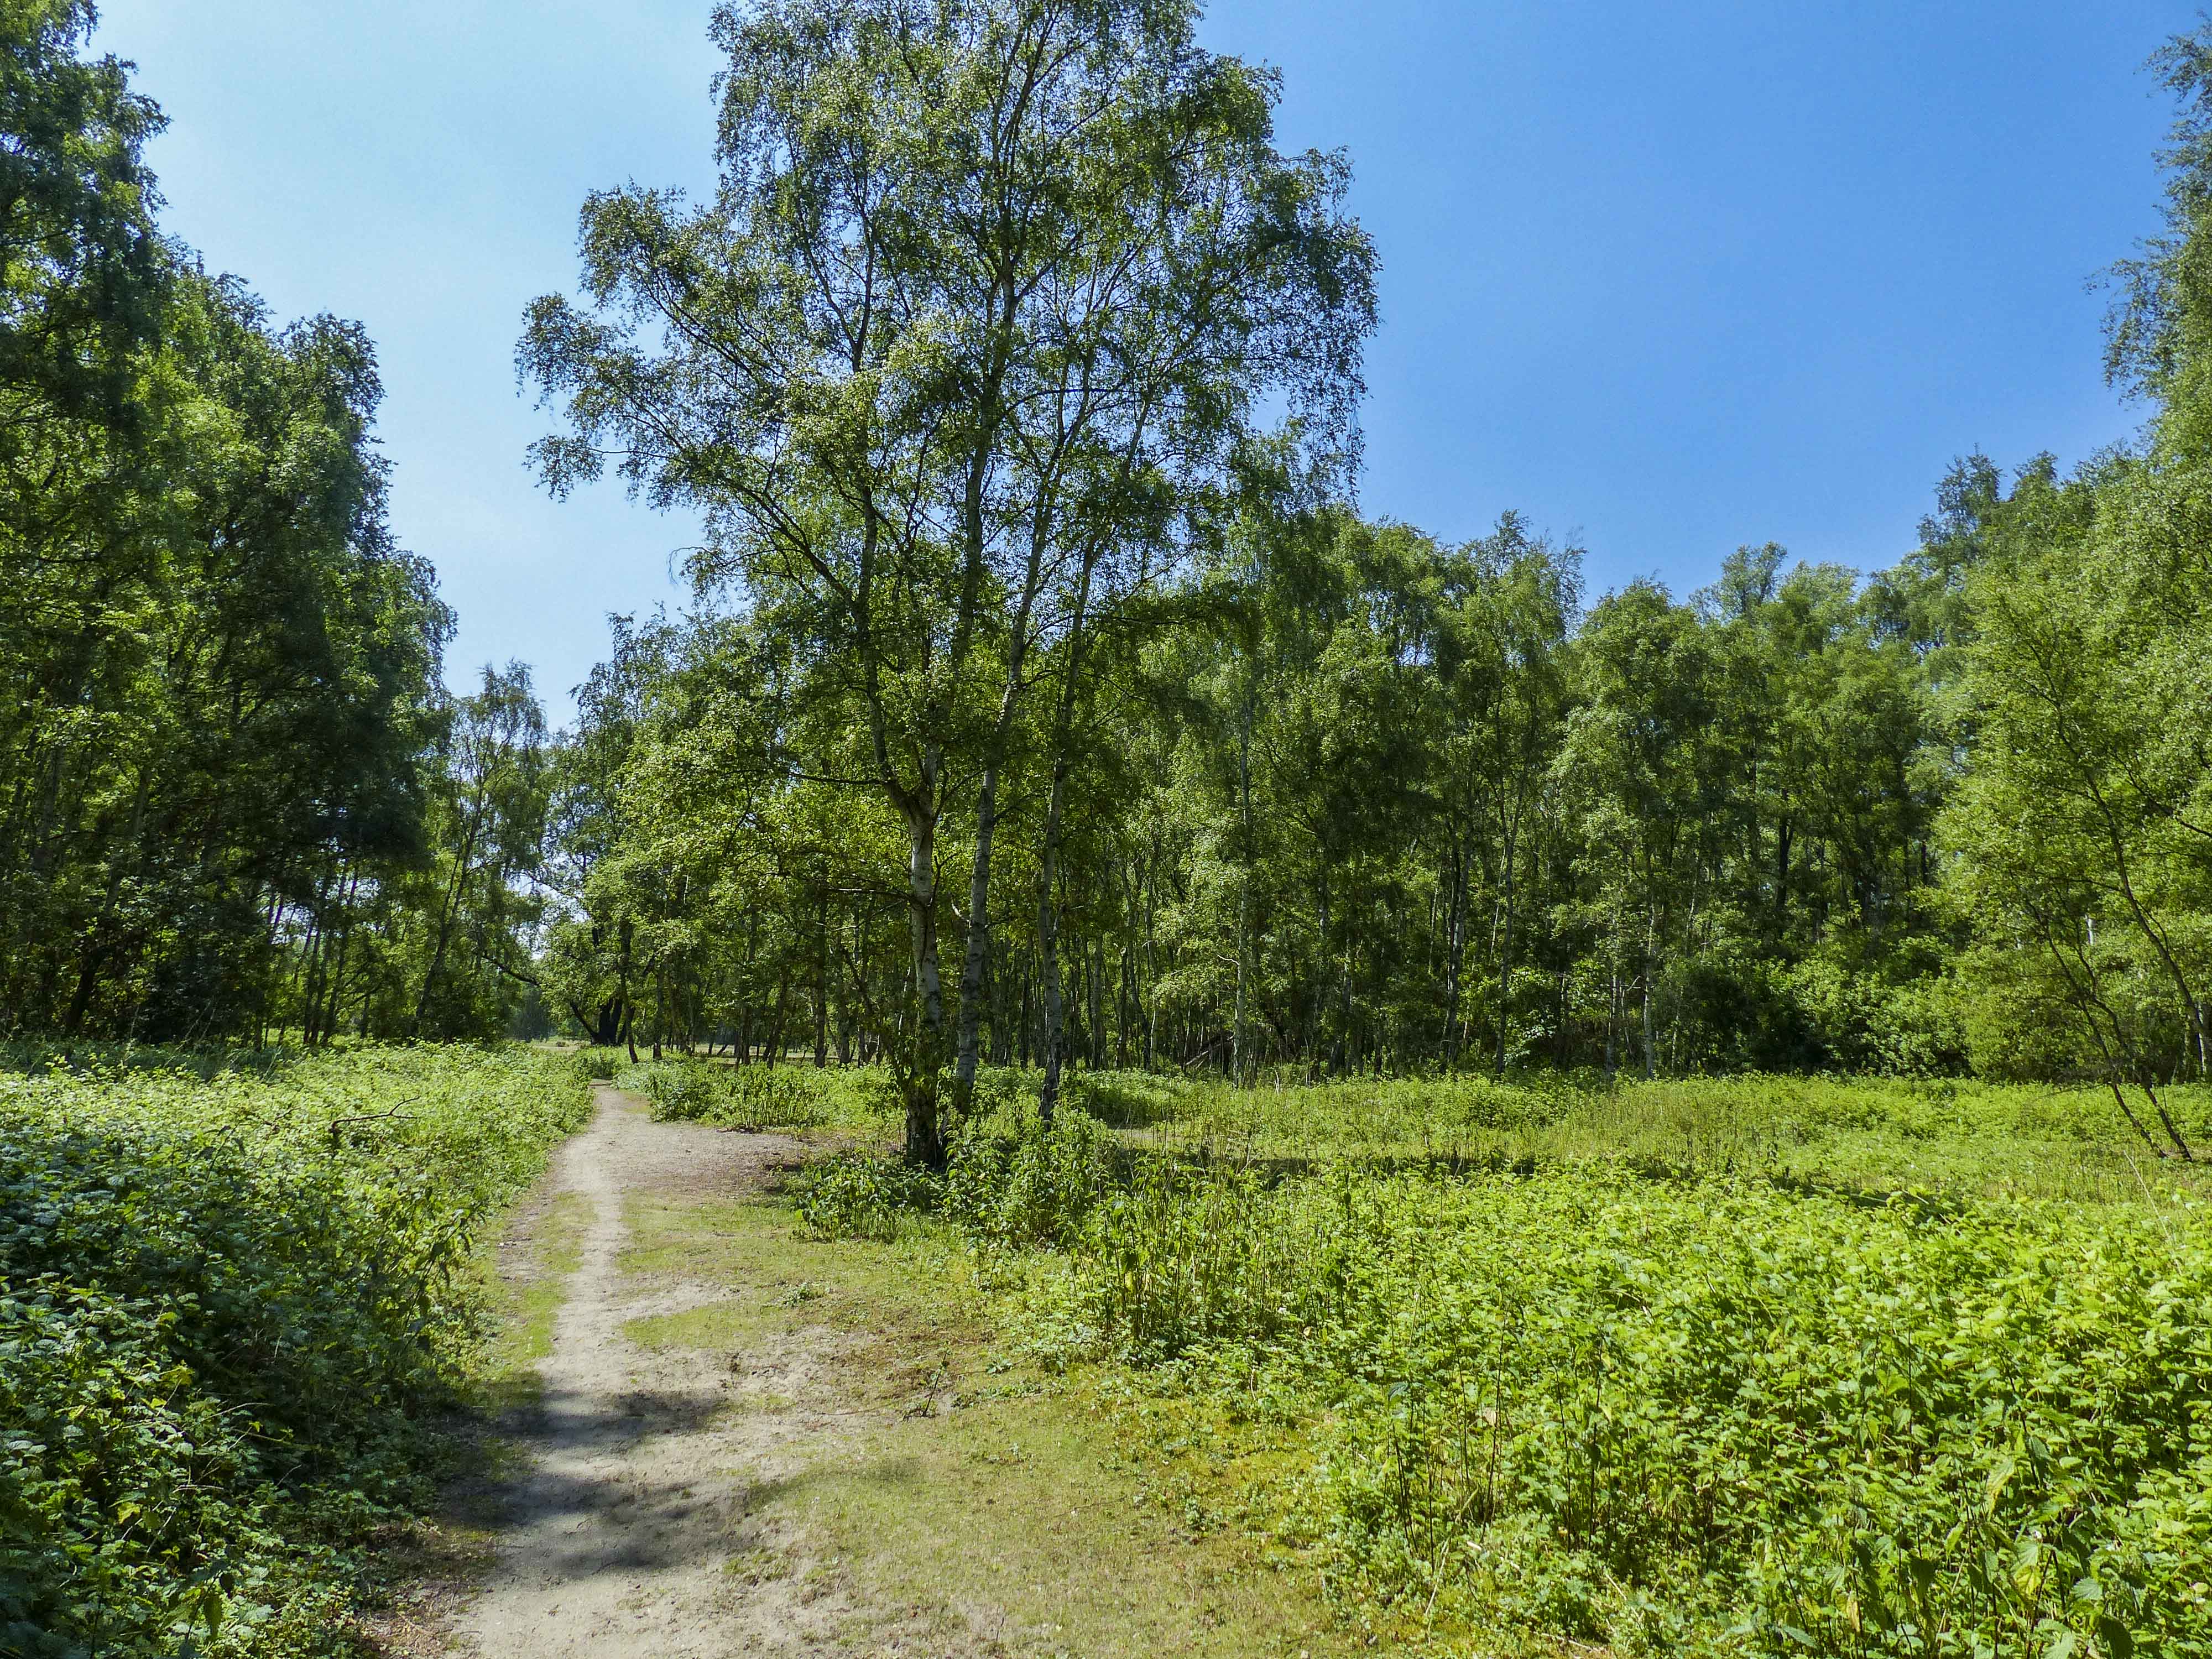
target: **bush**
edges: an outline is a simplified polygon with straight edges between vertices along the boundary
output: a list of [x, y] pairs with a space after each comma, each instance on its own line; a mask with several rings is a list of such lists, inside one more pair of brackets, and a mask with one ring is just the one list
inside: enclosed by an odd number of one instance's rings
[[1132, 1186], [1099, 1206], [1081, 1243], [1080, 1304], [1088, 1325], [1120, 1340], [1123, 1352], [1139, 1362], [1155, 1362], [1182, 1354], [1198, 1345], [1225, 1338], [1271, 1336], [1296, 1322], [1313, 1289], [1295, 1282], [1315, 1266], [1274, 1221], [1282, 1200], [1247, 1170], [1188, 1170], [1157, 1158], [1146, 1161]]
[[0, 1079], [0, 1650], [33, 1655], [286, 1655], [337, 1650], [358, 1546], [370, 1528], [427, 1497], [423, 1413], [453, 1398], [475, 1330], [476, 1285], [466, 1267], [481, 1230], [540, 1166], [547, 1146], [581, 1121], [587, 1103], [572, 1058], [514, 1050], [365, 1050], [300, 1060], [269, 1071], [122, 1069]]
[[896, 1159], [849, 1152], [811, 1165], [796, 1195], [802, 1223], [815, 1237], [889, 1240], [899, 1235], [904, 1217], [940, 1213], [975, 1243], [1005, 1249], [1073, 1245], [1113, 1184], [1111, 1140], [1102, 1126], [1081, 1112], [1064, 1107], [1048, 1130], [1033, 1115], [998, 1120], [998, 1129], [975, 1128], [957, 1140], [943, 1174], [917, 1169]]
[[1033, 1115], [1017, 1118], [1010, 1130], [964, 1136], [954, 1149], [945, 1182], [945, 1209], [972, 1237], [1002, 1247], [1068, 1246], [1075, 1243], [1110, 1183], [1109, 1139], [1102, 1124], [1081, 1111], [1064, 1105], [1048, 1129]]
[[671, 1060], [641, 1066], [623, 1082], [645, 1092], [655, 1121], [698, 1121], [745, 1131], [869, 1126], [896, 1111], [889, 1073], [875, 1067], [817, 1068], [804, 1066], [727, 1065], [697, 1060]]
[[806, 1232], [820, 1239], [860, 1239], [887, 1243], [899, 1236], [902, 1218], [937, 1209], [941, 1194], [940, 1179], [928, 1171], [891, 1159], [847, 1152], [811, 1166], [796, 1194], [796, 1207]]
[[[1072, 1345], [1154, 1367], [1231, 1412], [1304, 1420], [1318, 1451], [1280, 1498], [1345, 1596], [1449, 1613], [1485, 1652], [1597, 1644], [1632, 1653], [2087, 1656], [2212, 1650], [2212, 1220], [2184, 1171], [2158, 1175], [2118, 1158], [2112, 1106], [2092, 1092], [2004, 1088], [1948, 1078], [1700, 1078], [1584, 1090], [1451, 1077], [1236, 1090], [1217, 1081], [1083, 1076], [1049, 1132], [1015, 1097], [966, 1130], [941, 1178], [880, 1160], [846, 1158], [820, 1170], [801, 1206], [817, 1234], [888, 1239], [932, 1212], [988, 1247], [1063, 1249], [1072, 1272], [1024, 1278]], [[2191, 1133], [2212, 1139], [2212, 1091], [2188, 1087], [2168, 1098]], [[1118, 1134], [1073, 1103], [1111, 1109]]]

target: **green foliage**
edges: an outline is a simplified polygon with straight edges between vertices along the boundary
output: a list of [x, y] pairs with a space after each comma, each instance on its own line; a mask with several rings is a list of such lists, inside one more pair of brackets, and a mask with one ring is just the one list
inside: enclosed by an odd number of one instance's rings
[[[979, 1060], [973, 998], [983, 963], [998, 774], [1030, 740], [1061, 758], [1081, 746], [1104, 662], [1096, 635], [1136, 636], [1157, 625], [1155, 592], [1190, 563], [1195, 521], [1221, 515], [1260, 447], [1289, 453], [1317, 479], [1350, 476], [1361, 349], [1374, 324], [1374, 249], [1343, 206], [1349, 172], [1340, 155], [1276, 149], [1271, 74], [1199, 46], [1193, 8], [955, 0], [927, 14], [883, 0], [774, 0], [719, 10], [721, 187], [705, 206], [638, 186], [596, 193], [583, 209], [583, 300], [548, 295], [532, 306], [520, 361], [565, 421], [534, 453], [548, 485], [563, 493], [617, 456], [624, 479], [657, 503], [695, 506], [709, 528], [692, 574], [739, 597], [742, 626], [708, 626], [711, 678], [671, 690], [711, 717], [666, 734], [662, 799], [690, 798], [674, 822], [641, 821], [632, 865], [668, 909], [672, 946], [734, 872], [701, 858], [699, 796], [735, 787], [756, 799], [720, 821], [776, 831], [836, 823], [832, 840], [898, 847], [904, 873], [854, 933], [908, 919], [912, 1007], [868, 1021], [906, 1100], [909, 1154], [935, 1164], [945, 1148], [937, 1096], [947, 1063], [963, 1086]], [[965, 774], [978, 780], [971, 888], [981, 895], [962, 975], [944, 971], [936, 841]], [[811, 922], [817, 1016], [823, 1018], [830, 893], [840, 855], [810, 836], [777, 868], [794, 888], [775, 908]], [[630, 957], [615, 894], [599, 894], [570, 954], [597, 967], [589, 1025], [623, 1004]], [[1055, 787], [1047, 805], [1041, 927], [1049, 951], [1051, 866], [1068, 798]], [[949, 1018], [946, 979], [969, 986], [968, 1019]], [[1056, 1028], [1044, 1042], [1048, 1075], [1060, 1064]], [[759, 790], [803, 773], [815, 788]], [[718, 745], [736, 764], [701, 766]]]
[[[2172, 150], [2167, 233], [2125, 268], [2112, 366], [2161, 403], [2150, 443], [2061, 478], [2046, 458], [2008, 476], [1977, 454], [1942, 479], [1919, 547], [1872, 576], [1747, 544], [1686, 601], [1649, 581], [1584, 603], [1580, 549], [1548, 544], [1511, 512], [1463, 546], [1357, 514], [1340, 497], [1372, 267], [1334, 163], [1274, 153], [1265, 77], [1190, 46], [1191, 14], [972, 0], [933, 15], [798, 0], [724, 15], [723, 192], [703, 208], [633, 188], [586, 204], [583, 299], [539, 301], [521, 351], [566, 425], [538, 454], [556, 490], [617, 463], [651, 500], [701, 507], [714, 527], [693, 573], [728, 611], [617, 626], [562, 769], [563, 915], [550, 931], [549, 981], [596, 1042], [631, 1035], [883, 1061], [906, 1097], [912, 1155], [939, 1160], [939, 1085], [963, 1109], [979, 1065], [1034, 1067], [1046, 1110], [1067, 1071], [1300, 1068], [1307, 1076], [1430, 1071], [1777, 1072], [2112, 1078], [2141, 1091], [2209, 1074], [2207, 813], [2201, 339], [2206, 335], [2207, 36], [2176, 41], [2159, 64], [2184, 106]], [[1095, 351], [1129, 354], [1105, 404], [1066, 375]], [[950, 203], [998, 203], [994, 236], [975, 240]], [[1263, 431], [1266, 386], [1304, 419]]]
[[363, 1025], [381, 1016], [380, 1029], [411, 1037], [487, 1038], [503, 1034], [532, 981], [528, 939], [541, 908], [526, 884], [540, 865], [549, 805], [544, 720], [526, 665], [511, 661], [504, 672], [485, 666], [478, 691], [453, 701], [436, 749], [429, 828], [435, 854], [425, 881], [386, 930], [383, 943], [400, 971], [393, 982], [399, 995], [374, 1011], [364, 997]]
[[[2195, 1169], [2148, 1157], [2108, 1092], [2088, 1087], [1987, 1085], [1969, 1080], [1736, 1076], [1618, 1084], [1538, 1078], [1516, 1085], [1453, 1076], [1236, 1089], [1217, 1079], [1179, 1081], [1128, 1125], [1129, 1146], [1183, 1160], [1290, 1171], [1355, 1159], [1367, 1165], [1455, 1172], [1597, 1163], [1691, 1177], [1754, 1174], [1788, 1182], [1814, 1181], [1881, 1194], [1899, 1189], [1984, 1197], [2008, 1195], [2104, 1203], [2198, 1188]], [[2212, 1091], [2191, 1085], [2160, 1096], [2191, 1140], [2212, 1132]]]
[[[1971, 1085], [1755, 1079], [1657, 1084], [1583, 1094], [1444, 1079], [1279, 1089], [1101, 1079], [1141, 1126], [1116, 1132], [1069, 1109], [1049, 1128], [1017, 1109], [963, 1137], [941, 1179], [884, 1161], [848, 1158], [821, 1171], [802, 1203], [820, 1235], [887, 1239], [930, 1212], [991, 1248], [1057, 1248], [1073, 1271], [1020, 1279], [1069, 1345], [1116, 1354], [1224, 1411], [1294, 1425], [1313, 1453], [1279, 1478], [1273, 1504], [1294, 1538], [1322, 1552], [1334, 1595], [1415, 1608], [1502, 1651], [1595, 1642], [1625, 1652], [2024, 1655], [2201, 1651], [2212, 1632], [2203, 1565], [2212, 1546], [2212, 1216], [2201, 1183], [2081, 1185], [2030, 1200], [2003, 1195], [2051, 1146], [2127, 1146], [2108, 1097]], [[2212, 1121], [2212, 1098], [2197, 1090], [2176, 1103], [2193, 1132]]]
[[481, 1233], [585, 1113], [586, 1091], [574, 1059], [524, 1050], [363, 1049], [246, 1069], [166, 1064], [159, 1053], [83, 1070], [46, 1063], [0, 1081], [0, 1646], [37, 1655], [303, 1654], [340, 1650], [353, 1551], [370, 1530], [425, 1497], [424, 1414], [451, 1401], [466, 1362], [477, 1308], [470, 1258]]
[[[2116, 1081], [2154, 1086], [2173, 1076], [2203, 1076], [2212, 1042], [2212, 764], [2198, 736], [2212, 712], [2204, 641], [2212, 628], [2212, 575], [2202, 560], [2204, 480], [2199, 463], [2117, 460], [2062, 485], [2043, 471], [2024, 476], [2008, 498], [1990, 503], [1982, 532], [1989, 547], [1966, 591], [1978, 600], [1979, 635], [1961, 686], [1983, 738], [1946, 821], [1955, 901], [1972, 924], [1975, 947], [1966, 960], [1980, 1064], [1994, 1072], [2046, 1068], [2060, 1055]], [[2026, 1030], [2009, 1030], [2008, 1015], [2027, 1015]]]
[[680, 1059], [651, 1063], [625, 1075], [626, 1085], [642, 1088], [656, 1121], [697, 1121], [749, 1131], [827, 1127], [877, 1128], [896, 1115], [896, 1101], [890, 1078], [876, 1068], [818, 1069], [803, 1066], [733, 1065]]
[[1066, 1107], [1047, 1125], [1031, 1113], [1013, 1114], [960, 1136], [942, 1173], [861, 1152], [848, 1152], [809, 1166], [798, 1186], [797, 1204], [803, 1224], [814, 1237], [884, 1241], [896, 1237], [913, 1216], [939, 1215], [979, 1246], [999, 1250], [1071, 1247], [1083, 1237], [1095, 1209], [1119, 1188], [1125, 1163], [1103, 1125], [1078, 1109]]
[[1454, 1613], [1504, 1638], [1524, 1628], [1642, 1651], [2039, 1652], [2064, 1632], [2102, 1651], [2212, 1640], [2200, 1577], [2212, 1529], [2212, 1464], [2203, 1450], [2212, 1246], [2203, 1216], [2017, 1205], [1867, 1205], [1729, 1180], [1683, 1186], [1586, 1169], [1462, 1182], [1326, 1178], [1265, 1190], [1242, 1175], [1152, 1183], [1107, 1210], [1088, 1248], [1082, 1310], [1139, 1357], [1181, 1353], [1200, 1386], [1337, 1413], [1313, 1486], [1345, 1586], [1372, 1596], [1446, 1596]]
[[[1583, 1091], [1448, 1079], [1236, 1090], [1218, 1082], [1106, 1075], [1085, 1079], [1121, 1129], [1066, 1107], [1049, 1127], [1016, 1103], [970, 1128], [942, 1176], [849, 1154], [812, 1171], [799, 1202], [817, 1237], [891, 1239], [931, 1214], [988, 1249], [1056, 1249], [1071, 1271], [1014, 1279], [1064, 1343], [1155, 1370], [1164, 1387], [1291, 1427], [1312, 1452], [1275, 1477], [1272, 1506], [1293, 1539], [1322, 1552], [1332, 1593], [1351, 1602], [1398, 1603], [1502, 1651], [1595, 1642], [1625, 1652], [2023, 1655], [2201, 1651], [2212, 1637], [2203, 1564], [2212, 1548], [2212, 1194], [2185, 1170], [2151, 1184], [2107, 1096], [1942, 1082], [1731, 1078]], [[2194, 1089], [2172, 1102], [2191, 1134], [2212, 1129], [2212, 1094]]]
[[[374, 346], [360, 326], [324, 315], [283, 326], [239, 278], [210, 276], [197, 253], [160, 233], [142, 148], [162, 121], [114, 58], [87, 56], [94, 10], [85, 0], [13, 0], [0, 9], [0, 675], [10, 690], [0, 708], [0, 1035], [205, 1042], [293, 1029], [309, 1044], [337, 1036], [499, 1035], [529, 976], [520, 941], [533, 903], [515, 878], [535, 866], [544, 801], [534, 801], [528, 678], [511, 670], [475, 697], [449, 698], [441, 676], [453, 622], [428, 564], [396, 545], [387, 520], [389, 471], [373, 435], [382, 392]], [[513, 766], [484, 768], [483, 735], [496, 730]]]
[[946, 1215], [976, 1239], [997, 1248], [1068, 1247], [1080, 1237], [1091, 1213], [1115, 1179], [1112, 1143], [1101, 1123], [1070, 1103], [1047, 1124], [1028, 1112], [1013, 1116], [1010, 1127], [968, 1133], [957, 1142], [944, 1177], [943, 1207]]
[[862, 1239], [885, 1243], [897, 1237], [908, 1218], [935, 1210], [942, 1194], [939, 1176], [905, 1162], [848, 1151], [810, 1166], [796, 1193], [796, 1204], [802, 1224], [812, 1237], [823, 1239]]
[[[1934, 811], [1952, 781], [1936, 757], [1954, 751], [1911, 627], [1930, 604], [1900, 575], [1860, 591], [1846, 572], [1782, 568], [1778, 549], [1737, 556], [1720, 591], [1685, 605], [1652, 587], [1611, 598], [1577, 621], [1577, 555], [1537, 542], [1514, 520], [1467, 549], [1334, 510], [1286, 518], [1255, 507], [1115, 672], [1133, 691], [1076, 732], [1054, 850], [1010, 824], [989, 846], [956, 819], [936, 857], [992, 865], [988, 947], [955, 1012], [984, 1061], [1047, 1069], [1133, 1072], [1170, 1059], [1231, 1073], [1607, 1066], [1650, 1072], [1860, 1068], [1917, 1076], [1962, 1070], [1967, 1039], [1947, 968], [1957, 955], [1956, 921], [1935, 901]], [[860, 795], [825, 792], [817, 774], [866, 767], [777, 748], [803, 700], [784, 623], [758, 607], [743, 617], [622, 630], [574, 763], [592, 772], [574, 795], [579, 908], [555, 928], [553, 958], [580, 1025], [608, 1036], [626, 1019], [659, 1034], [900, 1060], [881, 1034], [915, 1012], [908, 908], [844, 898], [908, 879], [899, 815]], [[1018, 748], [1001, 769], [1004, 787], [1049, 799], [1052, 780]]]

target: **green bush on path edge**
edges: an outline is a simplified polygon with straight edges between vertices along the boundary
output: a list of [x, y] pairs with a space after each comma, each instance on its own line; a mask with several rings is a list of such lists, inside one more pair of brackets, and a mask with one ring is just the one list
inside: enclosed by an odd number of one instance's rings
[[458, 1398], [478, 1332], [482, 1285], [471, 1265], [477, 1241], [587, 1109], [585, 1067], [569, 1055], [507, 1048], [353, 1048], [240, 1071], [156, 1053], [89, 1069], [39, 1063], [0, 1082], [0, 1652], [31, 1656], [285, 1656], [355, 1652], [347, 1618], [370, 1536], [428, 1502], [441, 1443], [423, 1425]]

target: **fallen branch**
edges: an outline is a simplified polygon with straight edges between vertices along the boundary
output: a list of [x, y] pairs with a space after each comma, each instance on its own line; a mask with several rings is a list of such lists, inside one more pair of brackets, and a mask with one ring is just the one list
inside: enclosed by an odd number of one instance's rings
[[411, 1119], [415, 1115], [405, 1110], [405, 1107], [416, 1103], [421, 1097], [416, 1097], [388, 1111], [379, 1113], [355, 1115], [335, 1119], [327, 1127], [334, 1148], [341, 1144], [340, 1130], [351, 1125], [386, 1121], [403, 1117]]

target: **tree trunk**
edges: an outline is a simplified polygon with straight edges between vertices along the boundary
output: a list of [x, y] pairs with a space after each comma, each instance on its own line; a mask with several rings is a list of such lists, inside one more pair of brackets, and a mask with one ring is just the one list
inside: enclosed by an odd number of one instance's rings
[[827, 961], [829, 891], [825, 884], [819, 898], [815, 982], [814, 1064], [817, 1069], [823, 1069], [827, 1064], [829, 1005]]
[[935, 848], [937, 822], [936, 784], [941, 759], [933, 750], [925, 760], [923, 788], [911, 802], [907, 815], [909, 844], [908, 903], [915, 987], [921, 1007], [916, 1032], [901, 1068], [905, 1104], [905, 1154], [910, 1161], [933, 1168], [942, 1166], [945, 1152], [937, 1091], [943, 1058], [944, 1012], [940, 970]]
[[[975, 845], [956, 1037], [954, 1110], [963, 1114], [970, 1109], [980, 1054], [980, 1029], [989, 949], [989, 891], [995, 832], [1000, 768], [1016, 711], [1029, 642], [1030, 617], [1037, 593], [1051, 523], [1051, 515], [1042, 505], [1033, 522], [1024, 585], [1012, 629], [1001, 700], [979, 790]], [[980, 544], [980, 515], [970, 526]]]
[[1039, 890], [1038, 937], [1042, 1004], [1042, 1063], [1045, 1073], [1039, 1093], [1039, 1121], [1048, 1127], [1053, 1121], [1060, 1091], [1062, 1065], [1064, 998], [1058, 951], [1057, 913], [1054, 899], [1066, 789], [1066, 763], [1064, 757], [1055, 759], [1044, 834]]
[[768, 1044], [766, 1058], [769, 1068], [772, 1070], [782, 1052], [790, 988], [790, 977], [787, 966], [780, 977], [776, 1009]]
[[1231, 1053], [1231, 1081], [1240, 1088], [1245, 1084], [1249, 1060], [1247, 1040], [1250, 884], [1250, 868], [1253, 857], [1249, 750], [1253, 708], [1249, 696], [1244, 704], [1239, 733], [1238, 763], [1239, 807], [1243, 843], [1240, 851], [1235, 999]]
[[1069, 769], [1068, 747], [1078, 702], [1085, 643], [1085, 623], [1091, 580], [1101, 549], [1094, 543], [1085, 547], [1075, 599], [1070, 611], [1066, 647], [1067, 659], [1054, 732], [1051, 760], [1051, 783], [1044, 834], [1039, 888], [1039, 942], [1044, 1012], [1042, 1059], [1045, 1073], [1039, 1096], [1039, 1121], [1048, 1127], [1056, 1109], [1060, 1081], [1064, 995], [1058, 957], [1054, 896]]
[[1449, 889], [1446, 914], [1446, 982], [1443, 1060], [1448, 1069], [1456, 1062], [1467, 927], [1468, 892], [1468, 858], [1455, 826], [1451, 831]]
[[1502, 1080], [1506, 1074], [1509, 1054], [1510, 1027], [1510, 1001], [1514, 932], [1514, 874], [1517, 835], [1517, 814], [1510, 819], [1504, 834], [1502, 865], [1502, 888], [1503, 907], [1498, 980], [1498, 1037], [1496, 1056], [1496, 1073]]
[[1622, 985], [1617, 959], [1608, 977], [1608, 997], [1605, 1037], [1603, 1068], [1608, 1085], [1616, 1079], [1618, 1067], [1618, 1033], [1623, 995]]
[[[994, 761], [984, 768], [977, 799], [975, 851], [971, 867], [966, 934], [957, 1012], [953, 1110], [963, 1115], [971, 1109], [980, 1054], [980, 1034], [989, 944], [988, 912], [990, 880], [997, 810], [998, 768]], [[1006, 696], [1011, 702], [1013, 689], [1010, 684]]]
[[452, 927], [463, 895], [481, 825], [481, 805], [471, 807], [469, 826], [457, 858], [454, 878], [441, 907], [437, 941], [432, 961], [426, 970], [412, 1024], [412, 1030], [418, 1035], [432, 991], [441, 972], [449, 944]]
[[1648, 913], [1646, 946], [1641, 979], [1641, 1011], [1642, 1040], [1645, 1077], [1648, 1080], [1656, 1077], [1656, 1058], [1654, 1042], [1654, 1005], [1656, 924], [1655, 912]]

